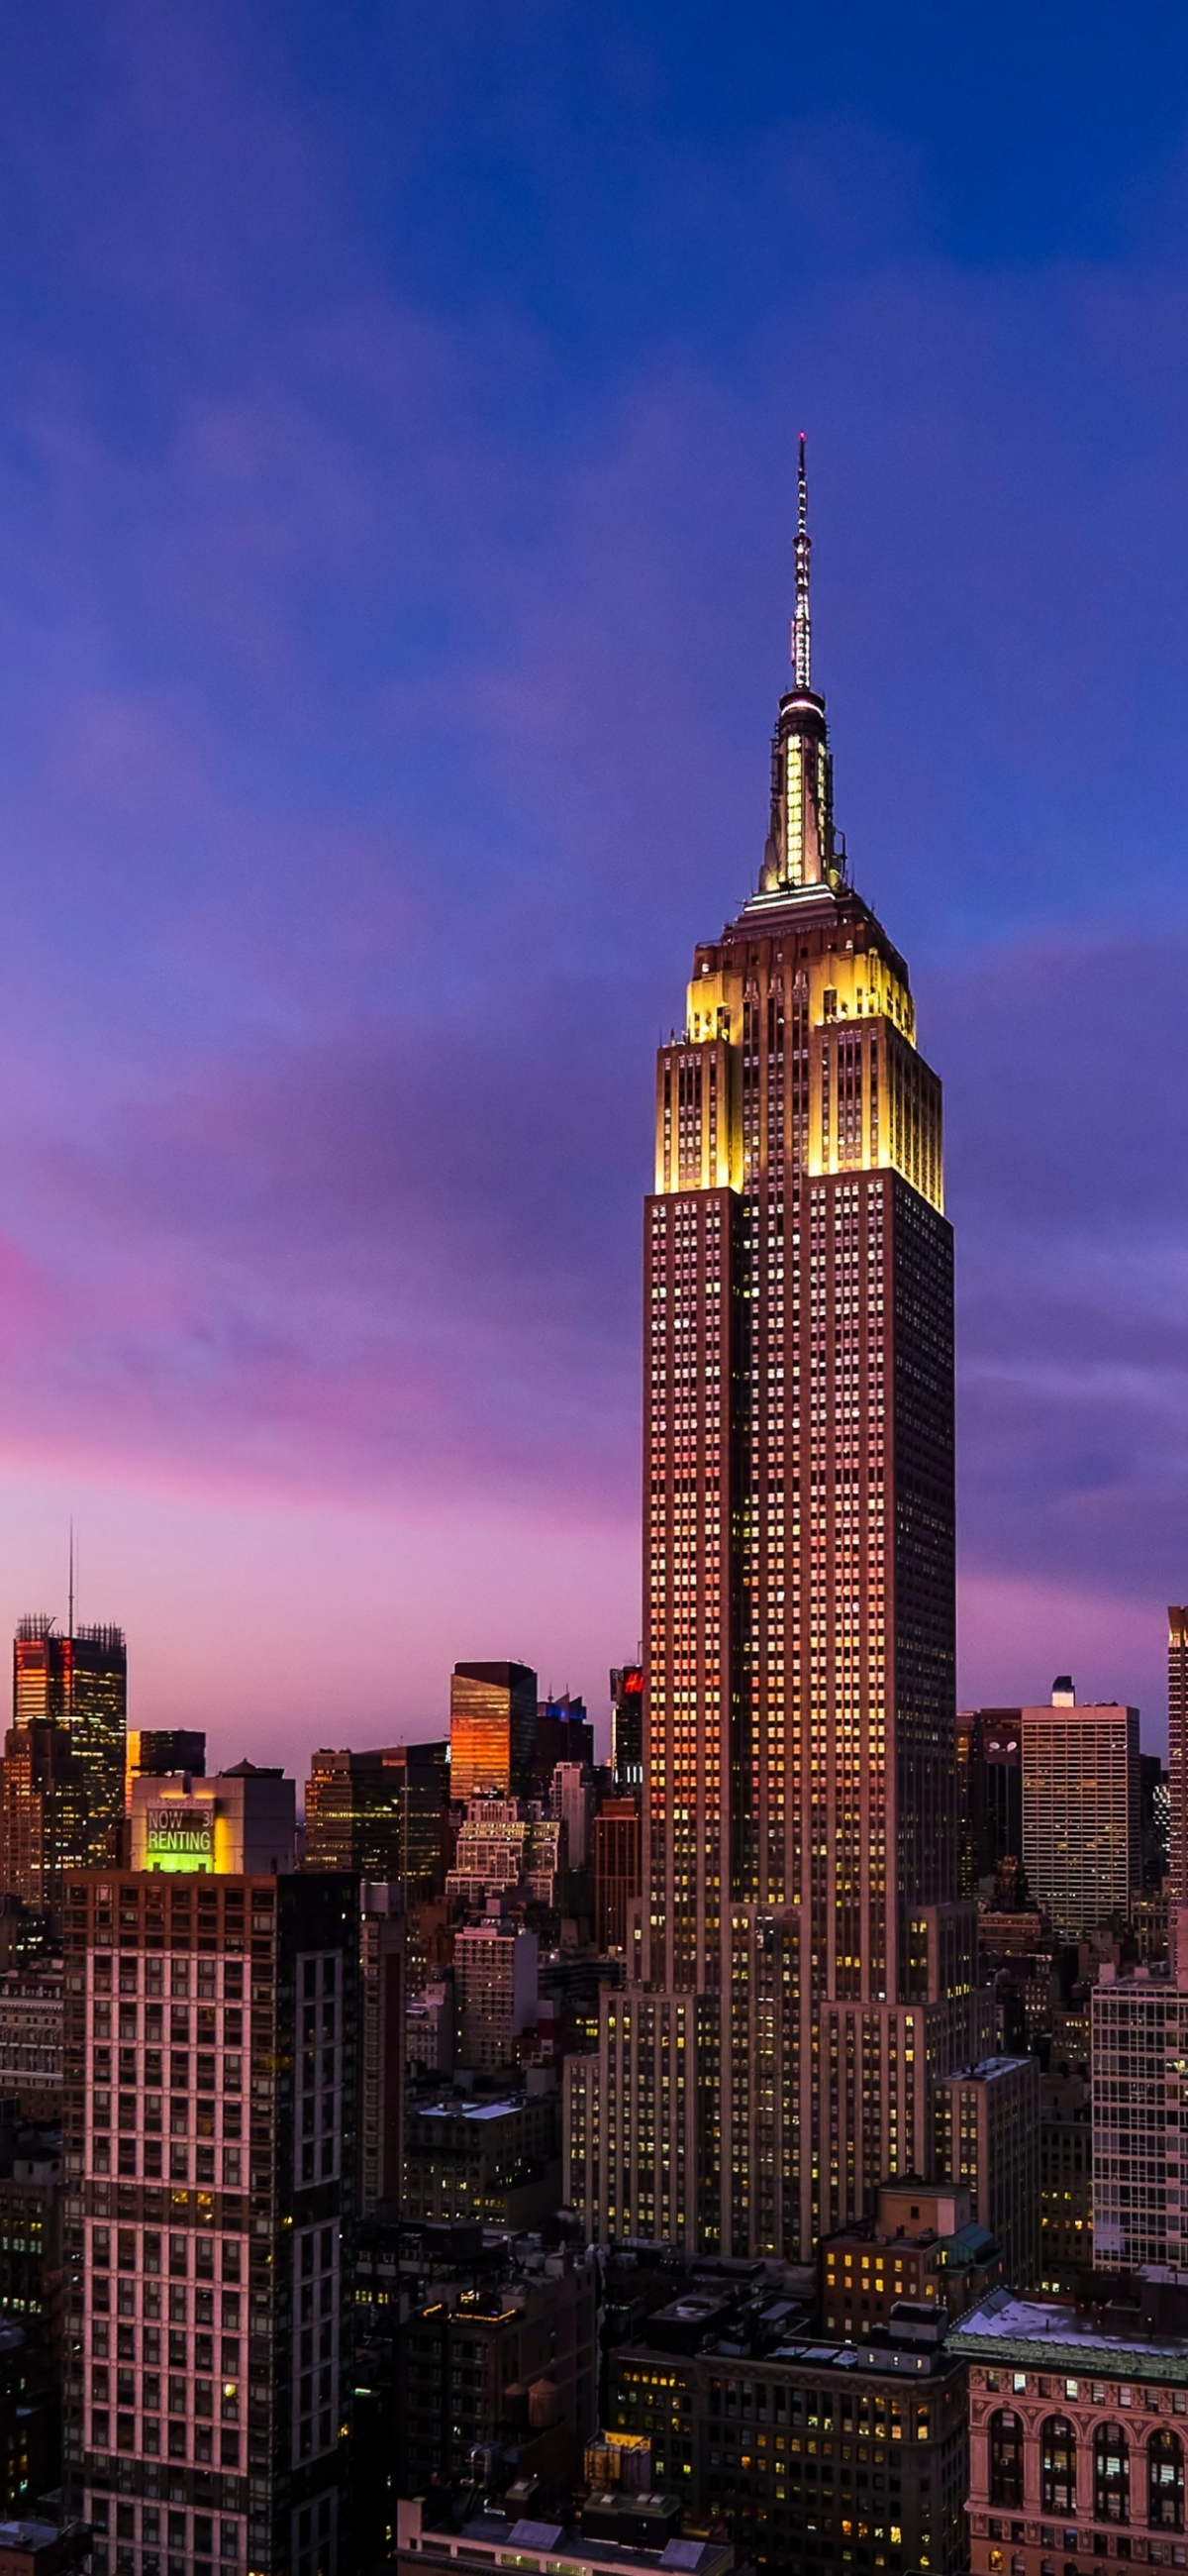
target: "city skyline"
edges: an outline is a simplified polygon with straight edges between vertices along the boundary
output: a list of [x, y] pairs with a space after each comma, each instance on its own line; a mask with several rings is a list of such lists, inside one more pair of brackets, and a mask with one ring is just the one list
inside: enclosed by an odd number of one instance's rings
[[[1021, 11], [991, 37], [909, 10], [892, 46], [872, 9], [818, 35], [789, 93], [776, 26], [725, 32], [652, 4], [548, 41], [450, 9], [391, 49], [366, 8], [331, 62], [318, 14], [110, 14], [73, 79], [74, 18], [55, 5], [37, 49], [15, 41], [0, 136], [25, 263], [0, 300], [12, 392], [0, 514], [0, 836], [11, 1002], [0, 1080], [0, 1619], [47, 1600], [71, 1509], [82, 1523], [83, 1615], [119, 1618], [132, 1641], [134, 1723], [223, 1725], [211, 1755], [323, 1741], [344, 1629], [355, 1635], [350, 1698], [369, 1741], [439, 1730], [458, 1657], [515, 1655], [604, 1711], [606, 1670], [635, 1648], [637, 1337], [634, 1212], [647, 1161], [646, 1056], [680, 1001], [672, 961], [685, 924], [735, 912], [789, 590], [794, 431], [812, 431], [821, 577], [817, 616], [847, 750], [846, 816], [876, 911], [895, 921], [948, 1092], [950, 1200], [959, 1222], [962, 1700], [1039, 1700], [1062, 1669], [1088, 1697], [1138, 1702], [1147, 1742], [1162, 1742], [1164, 1604], [1181, 1596], [1185, 1483], [1180, 1211], [1162, 1184], [1181, 1154], [1184, 780], [1177, 751], [1188, 503], [1174, 400], [1184, 364], [1178, 156], [1188, 83], [1184, 43], [1161, 45], [1157, 113], [1143, 51], [1094, 8], [1071, 43]], [[1119, 985], [1142, 987], [1162, 1073], [1138, 1138], [1099, 1046]]]

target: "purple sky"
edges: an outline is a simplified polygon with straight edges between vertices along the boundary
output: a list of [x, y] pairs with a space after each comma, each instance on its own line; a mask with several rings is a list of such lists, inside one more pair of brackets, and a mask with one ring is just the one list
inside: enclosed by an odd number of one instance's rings
[[206, 1721], [218, 1759], [435, 1729], [455, 1656], [519, 1654], [604, 1709], [606, 1670], [637, 1638], [638, 1204], [648, 1176], [652, 1047], [679, 1012], [690, 954], [751, 889], [766, 823], [767, 740], [786, 662], [793, 431], [810, 431], [816, 643], [855, 878], [912, 962], [924, 1049], [945, 1078], [960, 1289], [963, 1696], [1036, 1698], [1068, 1667], [1083, 1694], [1139, 1698], [1152, 1742], [1163, 1727], [1163, 1605], [1188, 1590], [1188, 758], [1188, 36], [1166, 11], [1006, 7], [981, 37], [938, 6], [856, 6], [805, 60], [801, 13], [651, 4], [575, 12], [538, 1], [45, 6], [7, 11], [0, 113], [0, 905], [0, 1616], [63, 1606], [66, 1517], [80, 1521], [80, 1613], [128, 1626], [136, 1722]]

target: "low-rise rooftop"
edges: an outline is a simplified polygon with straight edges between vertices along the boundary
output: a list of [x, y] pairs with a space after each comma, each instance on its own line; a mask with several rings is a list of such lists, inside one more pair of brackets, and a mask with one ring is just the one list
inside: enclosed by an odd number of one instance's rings
[[1036, 2364], [1037, 2359], [1072, 2370], [1078, 2366], [1129, 2378], [1188, 2379], [1188, 2335], [1164, 2331], [1127, 2308], [1120, 2313], [1022, 2297], [1000, 2288], [951, 2328], [948, 2340], [949, 2354], [965, 2359]]

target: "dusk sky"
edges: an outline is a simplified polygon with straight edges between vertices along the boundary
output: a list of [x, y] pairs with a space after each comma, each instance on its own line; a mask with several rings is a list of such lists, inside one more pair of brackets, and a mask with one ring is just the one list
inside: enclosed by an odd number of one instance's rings
[[1188, 23], [1180, 7], [853, 0], [831, 10], [652, 0], [7, 1], [0, 94], [0, 1618], [65, 1606], [67, 1517], [79, 1522], [79, 1614], [127, 1626], [133, 1724], [206, 1723], [214, 1758], [284, 1759], [440, 1729], [455, 1657], [519, 1655], [605, 1713], [607, 1671], [638, 1639], [639, 1203], [649, 1180], [653, 1047], [681, 1013], [689, 959], [754, 886], [767, 822], [768, 736], [787, 667], [795, 432], [808, 431], [814, 550], [814, 676], [826, 692], [853, 876], [912, 965], [922, 1046], [944, 1079], [959, 1286], [962, 1701], [1039, 1698], [1069, 1668], [1082, 1695], [1138, 1699], [1147, 1742], [1163, 1740], [1165, 1604], [1188, 1593]]

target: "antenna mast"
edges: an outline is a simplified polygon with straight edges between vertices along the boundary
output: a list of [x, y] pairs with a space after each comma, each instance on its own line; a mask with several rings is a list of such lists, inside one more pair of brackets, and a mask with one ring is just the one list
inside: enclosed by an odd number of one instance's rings
[[797, 533], [795, 547], [795, 614], [792, 635], [792, 659], [796, 688], [808, 690], [811, 686], [810, 572], [811, 542], [808, 531], [808, 494], [806, 464], [806, 440], [803, 432], [799, 436]]

